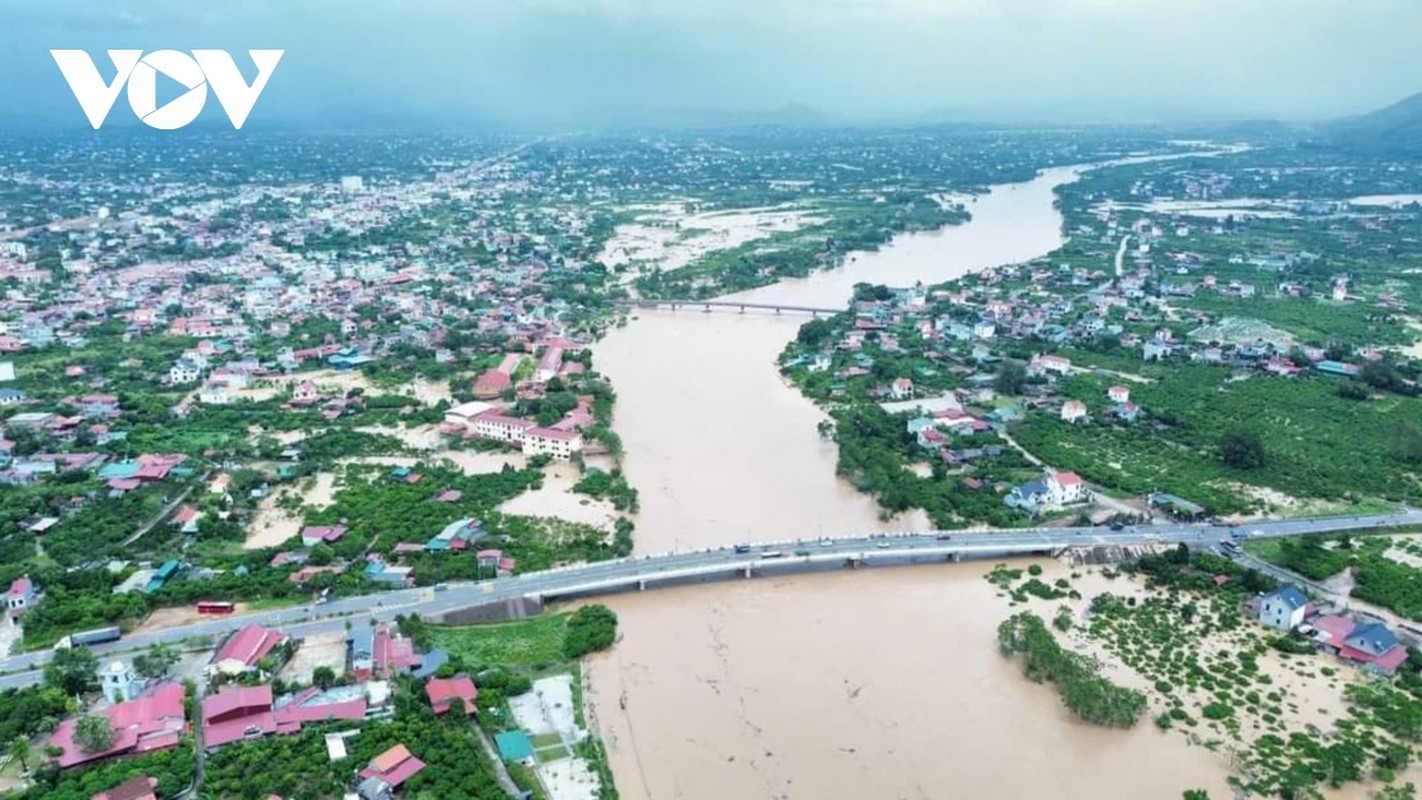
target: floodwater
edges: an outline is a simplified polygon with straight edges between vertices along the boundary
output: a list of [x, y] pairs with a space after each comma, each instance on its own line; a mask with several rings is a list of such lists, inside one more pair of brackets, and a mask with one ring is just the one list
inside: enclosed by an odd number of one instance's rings
[[[1214, 797], [1226, 796], [1224, 759], [1161, 735], [1147, 722], [1125, 733], [1086, 727], [1068, 718], [1051, 688], [1029, 683], [995, 651], [995, 626], [1010, 613], [982, 578], [988, 565], [976, 563], [726, 583], [609, 598], [622, 619], [622, 638], [611, 652], [588, 662], [589, 698], [623, 798], [812, 798], [819, 800], [874, 798], [1179, 798], [1184, 788], [1208, 788]], [[807, 317], [683, 311], [647, 312], [597, 345], [596, 362], [618, 389], [616, 428], [626, 445], [625, 471], [642, 496], [636, 536], [640, 552], [683, 550], [752, 541], [925, 527], [922, 517], [882, 521], [874, 503], [834, 476], [835, 450], [815, 432], [822, 413], [780, 379], [774, 359]], [[973, 222], [932, 233], [903, 235], [877, 253], [861, 254], [839, 269], [733, 296], [750, 301], [842, 308], [858, 281], [902, 285], [945, 281], [976, 269], [1045, 255], [1063, 241], [1052, 189], [1077, 173], [1062, 167], [1023, 184], [998, 187], [972, 204]]]

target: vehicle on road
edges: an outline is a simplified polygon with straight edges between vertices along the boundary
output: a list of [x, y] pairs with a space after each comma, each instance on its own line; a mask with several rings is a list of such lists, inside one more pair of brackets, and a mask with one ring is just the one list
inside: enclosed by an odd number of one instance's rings
[[794, 553], [794, 555], [802, 557], [806, 557], [811, 555], [811, 551], [807, 549], [797, 549]]
[[891, 543], [887, 541], [879, 541], [876, 546], [881, 549], [890, 547]]
[[751, 549], [748, 545], [738, 545], [734, 547], [734, 552], [738, 554], [742, 554], [749, 553]]
[[763, 559], [771, 559], [780, 558], [785, 555], [783, 551], [775, 550], [771, 550], [769, 551], [764, 551], [759, 555]]
[[1115, 521], [1110, 524], [1110, 530], [1115, 531], [1120, 531], [1124, 529], [1124, 524], [1119, 521]]
[[830, 547], [834, 544], [832, 540], [828, 539], [823, 539], [818, 543], [822, 547]]
[[447, 584], [442, 583], [434, 585], [434, 592], [445, 592], [449, 588]]
[[232, 614], [235, 610], [235, 603], [227, 601], [201, 601], [196, 604], [196, 610], [198, 614]]
[[66, 649], [76, 646], [86, 646], [117, 641], [122, 637], [122, 631], [117, 625], [103, 628], [72, 634], [64, 637], [55, 644], [55, 649]]
[[937, 540], [942, 541], [947, 541], [951, 540], [952, 536], [951, 534], [938, 534], [936, 537]]

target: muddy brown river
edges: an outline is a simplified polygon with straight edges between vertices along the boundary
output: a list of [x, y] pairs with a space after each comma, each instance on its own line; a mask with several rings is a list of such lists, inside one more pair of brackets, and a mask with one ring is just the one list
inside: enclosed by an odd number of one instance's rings
[[[1029, 683], [995, 651], [995, 627], [1009, 612], [982, 578], [989, 564], [970, 563], [849, 572], [679, 588], [607, 598], [622, 618], [622, 638], [612, 651], [589, 661], [590, 700], [623, 798], [734, 800], [757, 798], [1022, 798], [1178, 800], [1185, 788], [1207, 788], [1215, 798], [1227, 797], [1224, 758], [1160, 733], [1147, 723], [1132, 731], [1106, 731], [1070, 720], [1051, 688]], [[683, 310], [645, 313], [598, 344], [596, 359], [618, 389], [617, 428], [626, 445], [625, 471], [642, 496], [636, 537], [641, 553], [691, 549], [750, 541], [925, 527], [921, 515], [881, 521], [876, 505], [834, 476], [835, 449], [815, 432], [821, 413], [779, 378], [774, 360], [807, 317]], [[842, 308], [858, 281], [902, 285], [945, 281], [973, 270], [1045, 255], [1063, 241], [1052, 189], [1077, 174], [1060, 167], [1026, 183], [1002, 186], [970, 203], [971, 223], [932, 233], [902, 235], [880, 252], [859, 255], [839, 269], [733, 296], [749, 300]]]

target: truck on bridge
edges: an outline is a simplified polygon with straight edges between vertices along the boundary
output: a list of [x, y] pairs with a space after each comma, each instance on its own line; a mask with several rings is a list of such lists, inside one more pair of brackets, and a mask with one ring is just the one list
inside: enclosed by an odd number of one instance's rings
[[55, 649], [66, 649], [77, 646], [86, 646], [117, 641], [121, 638], [122, 632], [117, 625], [103, 628], [71, 634], [60, 639], [55, 645]]

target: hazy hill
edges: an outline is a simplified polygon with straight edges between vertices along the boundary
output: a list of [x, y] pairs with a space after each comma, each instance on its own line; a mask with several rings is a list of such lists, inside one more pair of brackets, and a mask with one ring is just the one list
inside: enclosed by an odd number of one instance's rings
[[1324, 126], [1322, 131], [1331, 143], [1350, 149], [1388, 151], [1403, 153], [1422, 153], [1422, 92], [1411, 96], [1385, 108], [1363, 115], [1337, 120]]

